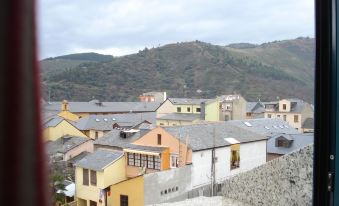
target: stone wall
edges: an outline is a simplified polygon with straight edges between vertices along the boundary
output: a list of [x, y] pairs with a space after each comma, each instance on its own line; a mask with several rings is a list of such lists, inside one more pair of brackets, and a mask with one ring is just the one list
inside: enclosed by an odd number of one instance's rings
[[313, 169], [313, 145], [309, 145], [309, 146], [290, 154], [278, 158], [268, 162], [264, 165], [258, 167], [246, 172], [237, 175], [225, 181], [222, 185], [222, 193], [225, 197], [243, 202], [254, 206], [261, 205], [275, 206], [296, 205], [312, 205], [312, 191]]

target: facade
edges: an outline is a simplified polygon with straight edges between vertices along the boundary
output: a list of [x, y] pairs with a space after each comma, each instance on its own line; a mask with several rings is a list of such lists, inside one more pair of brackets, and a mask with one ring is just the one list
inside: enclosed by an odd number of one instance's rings
[[53, 116], [44, 122], [43, 127], [43, 136], [45, 141], [54, 141], [66, 135], [76, 136], [81, 137], [86, 137], [86, 135], [84, 134], [71, 123], [70, 121], [58, 116]]
[[76, 171], [75, 175], [76, 185], [76, 198], [78, 206], [100, 206], [98, 205], [106, 206], [110, 205], [107, 200], [110, 193], [110, 186], [119, 182], [126, 180], [125, 166], [125, 162], [124, 153], [117, 151], [102, 150], [98, 150], [93, 153], [85, 157], [79, 161], [76, 165]]
[[245, 99], [240, 95], [225, 95], [218, 97], [218, 98], [220, 102], [220, 115], [219, 120], [224, 121], [245, 119], [246, 117], [246, 111], [247, 103]]
[[173, 126], [180, 125], [193, 124], [199, 120], [215, 121], [219, 121], [219, 101], [216, 99], [199, 99], [177, 98], [170, 98], [163, 102], [157, 110], [157, 125], [166, 126]]
[[309, 118], [313, 118], [313, 109], [310, 104], [299, 99], [282, 99], [282, 100], [275, 102], [268, 102], [264, 103], [265, 107], [265, 118], [278, 118], [282, 119], [287, 122], [292, 126], [299, 131], [302, 131], [302, 126], [305, 120]]
[[144, 93], [141, 95], [139, 97], [140, 102], [163, 102], [167, 99], [167, 95], [166, 92], [146, 92], [148, 93]]

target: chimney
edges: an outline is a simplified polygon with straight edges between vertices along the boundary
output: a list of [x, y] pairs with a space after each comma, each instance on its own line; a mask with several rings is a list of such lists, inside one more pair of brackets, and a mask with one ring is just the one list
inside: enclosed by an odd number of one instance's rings
[[205, 104], [206, 106], [205, 102], [201, 102], [200, 105], [200, 120], [205, 120]]

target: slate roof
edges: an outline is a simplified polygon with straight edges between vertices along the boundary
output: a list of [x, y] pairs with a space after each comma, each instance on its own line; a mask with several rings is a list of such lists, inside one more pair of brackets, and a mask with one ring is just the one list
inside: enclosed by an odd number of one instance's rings
[[54, 127], [58, 125], [58, 124], [64, 120], [63, 118], [56, 115], [57, 116], [54, 116], [49, 119], [45, 122], [44, 121], [43, 127], [45, 128], [50, 127]]
[[246, 112], [249, 113], [264, 113], [265, 111], [264, 105], [260, 102], [247, 102], [246, 105]]
[[307, 129], [314, 129], [314, 119], [312, 118], [307, 118], [306, 120], [305, 118], [304, 124], [303, 122], [302, 128]]
[[122, 151], [115, 151], [99, 149], [95, 151], [95, 152], [88, 155], [83, 158], [75, 164], [75, 166], [93, 170], [97, 171], [101, 171], [103, 170], [117, 160], [121, 158], [124, 154]]
[[125, 144], [127, 145], [123, 148], [126, 149], [131, 149], [135, 150], [144, 151], [156, 152], [161, 153], [164, 149], [165, 151], [166, 147], [162, 147], [148, 146], [139, 145], [131, 144]]
[[[300, 113], [305, 107], [306, 105], [307, 107], [308, 103], [303, 101], [303, 100], [295, 98], [292, 98], [288, 99], [284, 99], [290, 101], [291, 103], [291, 110], [290, 112]], [[277, 101], [273, 101], [275, 102], [263, 102], [263, 104], [272, 104], [276, 105], [275, 110], [276, 111], [280, 110], [279, 109], [278, 104], [280, 103]]]
[[94, 142], [95, 145], [99, 145], [115, 147], [123, 148], [130, 143], [136, 140], [140, 137], [140, 131], [133, 134], [132, 136], [125, 138], [120, 137], [120, 132], [124, 130], [113, 129], [100, 138], [99, 138], [96, 140]]
[[173, 103], [171, 104], [178, 105], [199, 105], [203, 102], [208, 102], [216, 100], [214, 99], [199, 99], [183, 98], [167, 98]]
[[64, 154], [76, 147], [88, 141], [93, 141], [88, 138], [74, 136], [66, 135], [54, 141], [47, 142], [46, 145], [47, 154], [50, 155], [60, 153]]
[[[134, 112], [154, 112], [160, 106], [160, 102], [98, 102], [97, 100], [93, 100], [89, 102], [68, 102], [69, 106], [69, 111], [72, 112], [82, 112], [86, 113], [86, 112], [90, 113], [105, 112], [119, 112], [123, 113]], [[60, 111], [62, 102], [51, 102], [44, 104], [44, 110], [51, 111]]]
[[[270, 138], [267, 143], [267, 153], [279, 154], [283, 154], [282, 155], [290, 153], [302, 148], [306, 146], [314, 143], [314, 137], [313, 133], [304, 133], [302, 134], [290, 134], [276, 135]], [[289, 148], [282, 147], [276, 147], [275, 144], [275, 139], [279, 137], [282, 136], [286, 138], [287, 139], [291, 139], [292, 142]]]
[[[260, 118], [258, 119], [235, 120], [231, 120], [226, 122], [228, 124], [240, 127], [253, 132], [270, 137], [271, 136], [277, 134], [300, 134], [300, 132], [291, 126], [286, 122], [278, 118]], [[244, 122], [248, 122], [251, 126], [247, 126]]]
[[[168, 132], [174, 136], [178, 138], [183, 142], [186, 142], [186, 138], [190, 147], [193, 151], [197, 151], [201, 150], [210, 149], [214, 147], [222, 147], [231, 145], [225, 138], [233, 138], [242, 143], [262, 140], [266, 140], [267, 137], [236, 126], [230, 125], [223, 122], [213, 123], [205, 123], [190, 125], [179, 126], [169, 127], [163, 128]], [[215, 139], [213, 138], [215, 134]]]
[[146, 120], [147, 121], [151, 123], [155, 124], [156, 120], [156, 113], [154, 112], [146, 112], [144, 113], [127, 113], [123, 114], [101, 115], [90, 115], [82, 118], [76, 123], [76, 127], [80, 130], [88, 130], [92, 129], [101, 130], [111, 130], [113, 129], [112, 125], [116, 123], [121, 126], [134, 126], [138, 124], [140, 124]]
[[157, 118], [157, 119], [164, 120], [178, 120], [187, 121], [191, 121], [195, 120], [200, 119], [200, 115], [198, 114], [181, 113], [169, 113], [171, 114], [167, 114]]
[[75, 164], [86, 156], [92, 153], [85, 151], [84, 151], [82, 152], [78, 155], [74, 157], [73, 157], [67, 161], [71, 162], [69, 163]]

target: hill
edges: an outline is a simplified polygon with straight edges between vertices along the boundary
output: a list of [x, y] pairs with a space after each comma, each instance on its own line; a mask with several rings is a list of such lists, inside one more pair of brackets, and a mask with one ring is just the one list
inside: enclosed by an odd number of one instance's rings
[[[259, 97], [263, 100], [272, 100], [278, 96], [282, 98], [293, 97], [298, 97], [313, 103], [314, 75], [314, 39], [308, 38], [299, 38], [292, 40], [279, 41], [257, 45], [243, 43], [226, 46], [219, 46], [199, 41], [171, 44], [156, 48], [143, 50], [138, 53], [121, 57], [115, 57], [110, 61], [92, 61], [76, 62], [80, 59], [71, 60], [61, 57], [41, 61], [45, 88], [49, 88], [52, 100], [68, 99], [75, 101], [87, 101], [94, 98], [109, 101], [125, 101], [136, 100], [139, 94], [153, 90], [167, 91], [169, 96], [176, 97], [199, 97], [208, 98], [223, 94], [236, 93], [243, 94], [247, 100], [255, 100]], [[58, 66], [60, 60], [64, 61], [68, 60], [76, 64], [70, 68], [59, 66], [59, 73], [45, 72], [44, 61], [51, 61]]]

